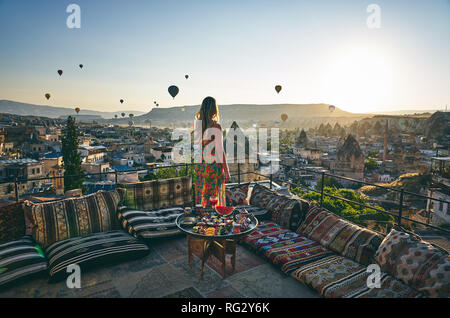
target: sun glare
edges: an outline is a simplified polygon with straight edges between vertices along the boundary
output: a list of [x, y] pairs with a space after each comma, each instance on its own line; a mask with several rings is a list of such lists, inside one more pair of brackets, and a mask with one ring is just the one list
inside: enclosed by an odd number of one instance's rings
[[376, 111], [378, 105], [389, 103], [392, 98], [393, 72], [393, 68], [388, 54], [378, 49], [366, 47], [361, 47], [357, 48], [351, 48], [331, 57], [326, 69], [322, 87], [323, 91], [327, 96], [327, 100], [345, 110], [353, 112], [363, 112]]

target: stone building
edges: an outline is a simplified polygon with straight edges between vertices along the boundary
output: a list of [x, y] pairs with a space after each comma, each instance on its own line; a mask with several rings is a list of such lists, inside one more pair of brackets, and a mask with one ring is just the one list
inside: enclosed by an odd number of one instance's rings
[[[337, 157], [336, 161], [330, 164], [330, 168], [332, 173], [343, 176], [360, 180], [364, 179], [364, 155], [360, 148], [358, 141], [352, 135], [348, 135], [343, 144], [338, 147], [337, 153]], [[339, 180], [340, 183], [346, 183], [342, 181], [344, 180]]]

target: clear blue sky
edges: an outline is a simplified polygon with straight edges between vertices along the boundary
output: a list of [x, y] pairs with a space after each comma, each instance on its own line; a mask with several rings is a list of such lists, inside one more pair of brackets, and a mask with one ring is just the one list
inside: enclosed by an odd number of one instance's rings
[[[199, 104], [206, 95], [215, 96], [220, 104], [243, 103], [330, 103], [346, 110], [359, 112], [401, 109], [437, 109], [450, 103], [450, 0], [349, 1], [239, 0], [136, 0], [126, 1], [98, 0], [46, 1], [0, 0], [0, 98], [32, 103], [110, 111], [121, 109], [149, 111], [156, 99], [162, 107]], [[66, 8], [71, 2], [81, 6], [81, 29], [68, 29]], [[381, 29], [368, 29], [366, 7], [373, 2], [381, 7]], [[174, 101], [167, 92], [167, 87], [172, 84], [179, 85], [180, 92]], [[277, 83], [284, 87], [279, 95], [273, 88]], [[65, 70], [62, 78], [56, 74], [57, 69]], [[49, 102], [43, 96], [48, 92], [53, 95]], [[85, 65], [82, 71], [76, 66], [81, 63]], [[185, 81], [184, 74], [191, 76]], [[126, 103], [120, 105], [121, 97]]]

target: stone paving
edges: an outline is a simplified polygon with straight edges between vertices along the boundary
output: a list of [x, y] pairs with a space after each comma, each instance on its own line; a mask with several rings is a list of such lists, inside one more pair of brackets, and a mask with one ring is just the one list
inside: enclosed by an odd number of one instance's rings
[[192, 268], [188, 265], [186, 240], [184, 236], [151, 242], [151, 252], [147, 257], [137, 260], [116, 265], [95, 269], [82, 274], [82, 289], [70, 289], [66, 287], [65, 281], [53, 284], [48, 284], [45, 278], [24, 283], [7, 290], [0, 292], [0, 297], [31, 297], [35, 298], [44, 297], [124, 297], [151, 298], [155, 297], [176, 298], [235, 298], [254, 297], [313, 298], [320, 297], [315, 291], [286, 275], [259, 256], [241, 246], [237, 246], [236, 271], [232, 272], [230, 261], [228, 258], [226, 278], [222, 280], [219, 263], [213, 256], [208, 260], [203, 279], [200, 281], [200, 272], [201, 260], [195, 256]]

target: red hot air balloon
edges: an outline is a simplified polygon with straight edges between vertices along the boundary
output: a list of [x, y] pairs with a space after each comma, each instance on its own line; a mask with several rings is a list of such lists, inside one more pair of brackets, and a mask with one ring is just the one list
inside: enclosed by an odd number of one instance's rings
[[62, 70], [58, 70], [57, 72], [60, 76], [64, 73], [63, 72]]
[[179, 88], [177, 86], [173, 85], [169, 87], [168, 90], [169, 93], [174, 99], [175, 97], [179, 92]]
[[276, 85], [275, 88], [276, 92], [278, 93], [282, 90], [282, 86], [280, 85]]

